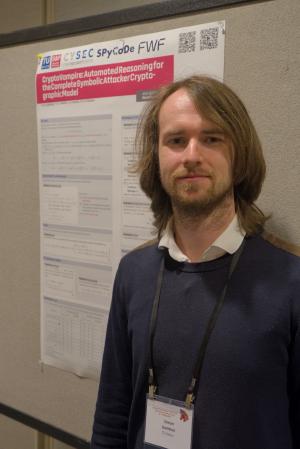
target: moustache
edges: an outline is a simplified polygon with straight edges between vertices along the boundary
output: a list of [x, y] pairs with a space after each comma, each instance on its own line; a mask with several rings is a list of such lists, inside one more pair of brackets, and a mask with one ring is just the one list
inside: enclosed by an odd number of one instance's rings
[[190, 177], [188, 178], [197, 177], [210, 177], [213, 175], [209, 172], [200, 170], [187, 170], [183, 171], [180, 171], [173, 173], [173, 177], [177, 179]]

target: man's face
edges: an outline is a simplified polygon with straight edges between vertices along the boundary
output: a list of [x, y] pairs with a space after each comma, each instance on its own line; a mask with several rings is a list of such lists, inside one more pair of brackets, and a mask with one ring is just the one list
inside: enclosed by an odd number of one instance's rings
[[173, 207], [192, 215], [205, 212], [216, 208], [225, 202], [233, 205], [232, 168], [232, 158], [231, 143], [222, 130], [213, 123], [207, 120], [203, 115], [199, 114], [185, 89], [179, 89], [167, 98], [160, 109], [159, 118], [159, 162], [161, 181], [164, 188], [170, 197]]

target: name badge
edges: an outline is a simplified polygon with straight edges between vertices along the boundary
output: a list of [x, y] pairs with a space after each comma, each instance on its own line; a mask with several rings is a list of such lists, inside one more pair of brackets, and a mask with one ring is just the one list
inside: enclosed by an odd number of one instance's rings
[[193, 408], [187, 409], [184, 402], [183, 402], [155, 395], [153, 399], [147, 397], [145, 434], [144, 443], [145, 441], [145, 446], [150, 445], [165, 449], [190, 449], [192, 440], [193, 416], [194, 411]]

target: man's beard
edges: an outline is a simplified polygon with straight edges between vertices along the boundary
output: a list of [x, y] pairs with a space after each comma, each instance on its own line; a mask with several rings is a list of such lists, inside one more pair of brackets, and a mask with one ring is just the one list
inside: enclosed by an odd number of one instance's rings
[[222, 208], [226, 208], [232, 198], [233, 192], [233, 187], [231, 182], [216, 181], [212, 176], [211, 179], [211, 187], [206, 188], [193, 182], [182, 182], [180, 185], [176, 183], [176, 178], [172, 176], [171, 185], [163, 186], [169, 196], [174, 210], [182, 217], [187, 218], [193, 218], [210, 215], [214, 211]]

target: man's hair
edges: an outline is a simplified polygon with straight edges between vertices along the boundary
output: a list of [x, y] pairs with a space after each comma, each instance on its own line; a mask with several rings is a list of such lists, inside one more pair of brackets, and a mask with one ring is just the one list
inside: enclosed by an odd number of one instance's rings
[[159, 112], [165, 100], [176, 91], [180, 89], [185, 89], [193, 102], [198, 112], [221, 129], [232, 143], [232, 156], [233, 164], [232, 171], [235, 205], [240, 226], [248, 236], [262, 231], [265, 222], [267, 218], [254, 203], [259, 196], [264, 179], [266, 170], [265, 163], [260, 142], [253, 124], [244, 105], [234, 92], [226, 85], [212, 78], [201, 76], [192, 76], [161, 88], [146, 107], [141, 117], [136, 136], [137, 163], [135, 169], [140, 176], [140, 185], [142, 189], [151, 200], [151, 207], [154, 214], [154, 224], [160, 237], [173, 213], [170, 197], [165, 191], [161, 183], [159, 168], [158, 150], [159, 136]]

